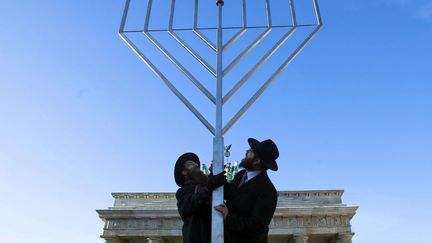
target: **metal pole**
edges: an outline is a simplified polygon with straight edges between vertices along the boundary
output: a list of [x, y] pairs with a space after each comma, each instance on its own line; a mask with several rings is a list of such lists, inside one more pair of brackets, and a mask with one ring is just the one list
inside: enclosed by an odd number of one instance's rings
[[[213, 142], [213, 173], [217, 174], [223, 171], [223, 158], [224, 140], [222, 134], [222, 117], [223, 95], [222, 85], [223, 77], [223, 68], [222, 64], [223, 46], [222, 11], [223, 1], [217, 1], [218, 11], [218, 19], [217, 42], [217, 60], [216, 77], [217, 81], [216, 88], [216, 117], [215, 136]], [[212, 211], [212, 226], [211, 243], [224, 243], [224, 227], [222, 215], [214, 209], [214, 207], [223, 203], [223, 187], [220, 187], [213, 191], [212, 204], [213, 208]]]

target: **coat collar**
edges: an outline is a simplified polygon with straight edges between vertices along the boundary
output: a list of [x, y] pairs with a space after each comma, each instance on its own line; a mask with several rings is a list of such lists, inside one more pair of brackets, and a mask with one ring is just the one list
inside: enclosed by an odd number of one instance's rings
[[239, 172], [237, 177], [235, 181], [234, 180], [231, 187], [234, 187], [234, 190], [237, 191], [237, 190], [239, 191], [244, 190], [244, 189], [249, 187], [254, 184], [258, 183], [267, 177], [267, 171], [262, 171], [262, 172], [246, 182], [246, 183], [239, 187], [238, 186], [242, 178], [246, 172], [248, 171], [244, 170], [240, 172]]

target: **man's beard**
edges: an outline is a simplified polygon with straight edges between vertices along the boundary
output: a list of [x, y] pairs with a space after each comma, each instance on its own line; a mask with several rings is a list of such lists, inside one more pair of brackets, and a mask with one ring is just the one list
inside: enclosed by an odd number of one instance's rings
[[208, 176], [203, 173], [202, 171], [198, 170], [192, 170], [194, 171], [190, 171], [187, 173], [187, 177], [192, 181], [202, 185], [207, 185], [208, 181]]
[[255, 160], [255, 158], [246, 158], [246, 157], [241, 161], [240, 166], [242, 167], [249, 171], [251, 171], [255, 170], [253, 163]]

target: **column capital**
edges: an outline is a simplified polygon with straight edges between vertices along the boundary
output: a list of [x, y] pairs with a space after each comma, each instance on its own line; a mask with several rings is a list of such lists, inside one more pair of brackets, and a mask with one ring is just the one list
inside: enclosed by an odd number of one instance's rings
[[353, 232], [345, 232], [343, 233], [338, 233], [338, 234], [337, 238], [340, 243], [352, 243], [352, 238], [354, 234]]
[[300, 235], [295, 235], [293, 236], [294, 242], [295, 243], [307, 243], [307, 242], [309, 238], [309, 236], [308, 235], [298, 234]]
[[150, 237], [146, 238], [146, 239], [148, 243], [165, 243], [165, 240], [163, 238], [157, 237]]

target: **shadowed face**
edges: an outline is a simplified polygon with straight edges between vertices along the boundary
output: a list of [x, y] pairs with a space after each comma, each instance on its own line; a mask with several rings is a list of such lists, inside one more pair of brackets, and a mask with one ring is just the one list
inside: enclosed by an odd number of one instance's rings
[[186, 161], [183, 165], [183, 171], [187, 173], [185, 174], [195, 171], [200, 171], [199, 165], [195, 162], [191, 160]]
[[247, 151], [246, 149], [245, 158], [243, 158], [240, 164], [240, 166], [244, 167], [246, 170], [251, 171], [256, 170], [261, 168], [260, 165], [260, 160], [258, 157], [250, 147]]
[[182, 174], [184, 175], [185, 179], [193, 181], [203, 185], [206, 185], [208, 181], [208, 177], [201, 171], [199, 166], [196, 162], [189, 160], [184, 163], [183, 168]]

